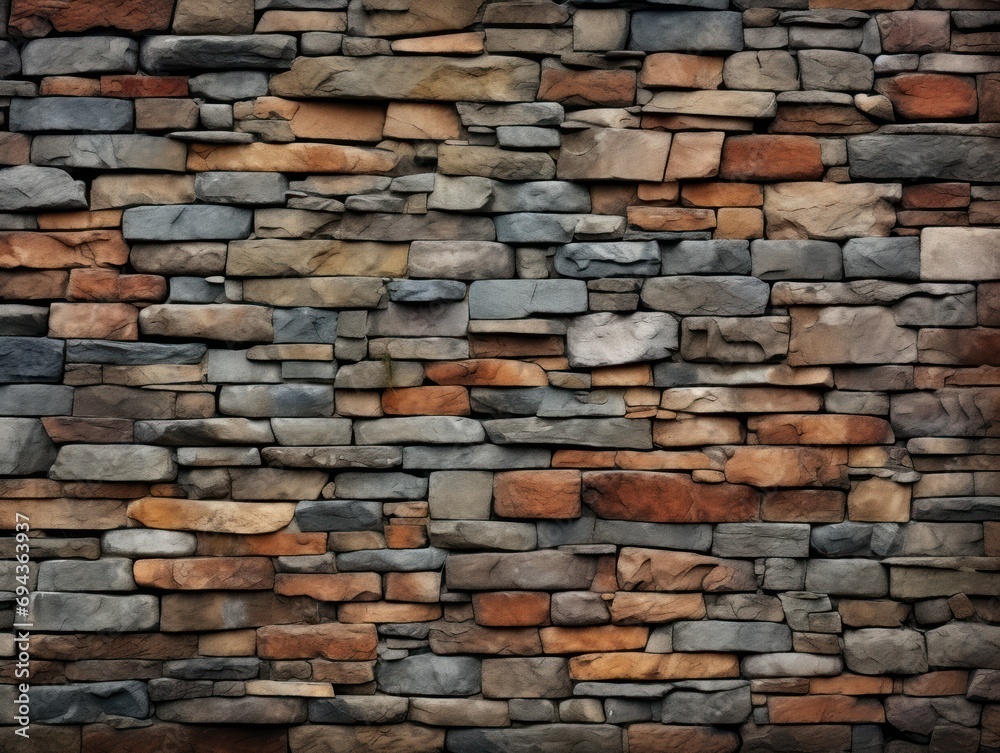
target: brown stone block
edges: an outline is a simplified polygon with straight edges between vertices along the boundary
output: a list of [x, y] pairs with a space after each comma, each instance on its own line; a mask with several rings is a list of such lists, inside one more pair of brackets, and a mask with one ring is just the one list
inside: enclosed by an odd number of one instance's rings
[[926, 363], [975, 366], [982, 365], [1000, 365], [1000, 328], [978, 327], [960, 330], [950, 329], [921, 329], [918, 336], [919, 361]]
[[0, 498], [41, 499], [52, 499], [62, 496], [63, 484], [49, 479], [33, 478], [22, 478], [10, 479], [0, 479]]
[[568, 672], [568, 663], [566, 659], [554, 657], [533, 657], [531, 658], [515, 658], [485, 659], [482, 663], [482, 687], [484, 698], [564, 698], [573, 694]]
[[366, 603], [360, 602], [343, 603], [337, 609], [338, 619], [341, 623], [397, 623], [428, 622], [440, 619], [442, 615], [442, 609], [440, 604], [375, 602]]
[[783, 490], [766, 492], [763, 497], [761, 512], [761, 519], [765, 521], [784, 522], [834, 523], [844, 521], [846, 497], [843, 492], [831, 490], [809, 489], [800, 490]]
[[159, 131], [179, 129], [191, 129], [197, 126], [199, 115], [199, 108], [197, 103], [190, 99], [170, 99], [149, 98], [135, 100], [135, 115], [136, 131]]
[[11, 272], [0, 272], [0, 298], [19, 301], [53, 299], [65, 298], [70, 273], [59, 270], [34, 272], [19, 271]]
[[418, 415], [438, 415], [469, 416], [471, 412], [468, 390], [461, 386], [428, 386], [422, 387], [402, 388], [387, 390], [382, 393], [381, 401], [383, 412], [387, 415], [413, 416]]
[[579, 517], [581, 510], [581, 479], [579, 471], [567, 470], [544, 470], [540, 471], [514, 471], [498, 473], [494, 475], [494, 511], [501, 517], [525, 518], [566, 519]]
[[652, 369], [650, 364], [640, 364], [600, 367], [593, 368], [591, 371], [593, 387], [621, 387], [652, 386]]
[[[110, 751], [128, 751], [134, 753], [228, 753], [235, 750], [251, 750], [255, 753], [287, 753], [287, 734], [284, 728], [256, 728], [252, 726], [207, 727], [159, 722], [146, 727], [119, 729], [101, 723], [83, 726], [82, 753], [106, 753]], [[61, 747], [51, 749], [67, 753], [71, 752]]]
[[0, 136], [0, 165], [23, 165], [30, 164], [30, 147], [31, 141], [29, 137], [23, 134], [17, 133], [2, 133]]
[[122, 0], [112, 3], [101, 0], [75, 0], [71, 2], [46, 2], [42, 0], [15, 0], [12, 5], [9, 26], [29, 38], [46, 36], [53, 28], [61, 32], [76, 32], [103, 27], [110, 27], [131, 32], [160, 31], [168, 28], [173, 8], [173, 0]]
[[929, 183], [903, 187], [901, 206], [905, 209], [960, 209], [968, 206], [970, 202], [970, 183]]
[[713, 177], [719, 174], [723, 143], [726, 134], [719, 132], [682, 132], [674, 136], [664, 176], [664, 181], [673, 181]]
[[536, 337], [532, 336], [502, 335], [479, 335], [469, 337], [470, 352], [474, 357], [483, 358], [540, 356], [562, 356], [565, 351], [565, 339], [561, 336]]
[[541, 80], [537, 99], [544, 101], [555, 101], [571, 105], [610, 107], [626, 107], [634, 104], [636, 84], [636, 72], [627, 70], [570, 69], [554, 62], [547, 61], [542, 65]]
[[390, 523], [385, 526], [384, 533], [387, 547], [391, 549], [413, 549], [426, 547], [428, 543], [428, 537], [426, 525], [396, 524]]
[[279, 532], [250, 535], [240, 535], [220, 533], [203, 533], [198, 535], [198, 545], [197, 554], [204, 556], [250, 556], [254, 555], [271, 556], [316, 555], [326, 553], [327, 534], [319, 532], [313, 533], [289, 533]]
[[809, 693], [813, 695], [838, 695], [853, 696], [876, 695], [887, 695], [893, 693], [893, 680], [889, 677], [843, 674], [838, 676], [828, 677], [817, 677], [809, 679]]
[[257, 632], [258, 655], [266, 659], [297, 659], [322, 658], [340, 661], [370, 660], [376, 658], [377, 636], [375, 625], [346, 625], [330, 623], [315, 625], [277, 625], [261, 627]]
[[911, 11], [879, 14], [876, 18], [881, 36], [883, 50], [888, 53], [914, 53], [943, 52], [948, 50], [950, 43], [950, 17], [948, 11], [921, 10]]
[[112, 499], [132, 499], [147, 495], [150, 488], [147, 484], [123, 482], [67, 482], [62, 485], [64, 494], [68, 496], [89, 499], [107, 498]]
[[676, 232], [712, 229], [717, 225], [714, 211], [705, 209], [641, 206], [628, 207], [627, 214], [629, 225], [643, 230]]
[[697, 554], [628, 547], [624, 547], [619, 555], [617, 572], [619, 587], [625, 590], [678, 592], [691, 591], [721, 592], [752, 591], [757, 588], [751, 561], [727, 560]]
[[732, 136], [727, 138], [723, 150], [720, 174], [724, 179], [755, 181], [786, 180], [816, 180], [822, 177], [825, 168], [822, 162], [819, 140], [806, 136], [764, 135]]
[[80, 500], [64, 498], [38, 500], [10, 498], [0, 500], [0, 522], [0, 530], [14, 530], [15, 514], [20, 513], [29, 517], [33, 529], [92, 530], [107, 530], [125, 527], [127, 523], [126, 511], [127, 505], [124, 500], [108, 499]]
[[526, 591], [518, 592], [509, 591], [472, 594], [472, 601], [476, 624], [493, 627], [529, 627], [547, 624], [549, 620], [550, 598], [549, 593]]
[[374, 681], [374, 661], [344, 662], [331, 661], [320, 659], [314, 659], [309, 662], [312, 667], [312, 681], [328, 682], [338, 685], [360, 685]]
[[483, 627], [471, 622], [439, 622], [432, 626], [429, 636], [431, 650], [437, 654], [449, 655], [478, 654], [513, 656], [533, 656], [543, 653], [538, 628], [526, 627]]
[[296, 504], [283, 502], [258, 503], [200, 500], [190, 500], [156, 497], [145, 497], [129, 504], [128, 516], [147, 527], [174, 530], [189, 530], [249, 534], [270, 533], [286, 526], [293, 518]]
[[703, 619], [707, 613], [702, 594], [676, 594], [642, 593], [626, 591], [618, 591], [610, 604], [611, 620], [618, 625], [662, 624], [684, 619]]
[[107, 75], [100, 78], [100, 96], [124, 98], [146, 98], [187, 97], [189, 93], [187, 76], [168, 76], [160, 77], [140, 75]]
[[237, 590], [258, 590], [271, 589], [274, 585], [274, 571], [269, 557], [208, 557], [204, 558], [152, 559], [137, 560], [132, 567], [137, 585], [164, 590], [209, 590], [214, 589]]
[[197, 635], [168, 635], [153, 633], [136, 633], [131, 634], [69, 634], [53, 635], [37, 634], [32, 636], [31, 651], [33, 659], [63, 660], [72, 661], [102, 659], [108, 660], [131, 659], [174, 660], [197, 657]]
[[613, 625], [586, 627], [547, 627], [540, 630], [542, 645], [546, 654], [568, 654], [590, 652], [605, 652], [641, 650], [645, 648], [649, 631], [648, 627], [621, 627]]
[[43, 96], [81, 96], [96, 97], [101, 96], [100, 79], [75, 76], [47, 76], [39, 83], [39, 94]]
[[385, 106], [378, 104], [353, 104], [334, 102], [299, 102], [290, 118], [291, 131], [297, 138], [371, 142], [379, 142], [382, 138], [386, 114]]
[[441, 585], [441, 573], [434, 571], [426, 572], [393, 572], [385, 574], [385, 599], [392, 601], [404, 601], [426, 603], [437, 603], [440, 597]]
[[749, 484], [760, 487], [830, 486], [844, 488], [847, 482], [847, 448], [807, 447], [803, 448], [767, 447], [735, 447], [726, 463], [725, 470], [727, 481], [734, 484]]
[[160, 276], [139, 274], [133, 275], [121, 275], [116, 270], [98, 269], [76, 269], [71, 271], [67, 296], [70, 301], [123, 301], [152, 302], [163, 300], [167, 294], [166, 278]]
[[839, 695], [808, 695], [810, 696], [788, 697], [775, 696], [769, 698], [767, 704], [770, 724], [804, 724], [824, 722], [845, 723], [885, 723], [885, 713], [880, 700]]
[[166, 594], [161, 597], [161, 616], [160, 629], [164, 632], [185, 632], [229, 630], [298, 623], [311, 623], [318, 619], [317, 603], [311, 599], [298, 597], [279, 597], [269, 591], [255, 591], [231, 592], [219, 591]]
[[808, 445], [859, 445], [892, 444], [895, 440], [889, 422], [876, 417], [859, 415], [774, 414], [766, 416], [755, 416], [748, 419], [748, 430], [757, 434], [759, 444]]
[[731, 732], [712, 727], [669, 725], [653, 723], [628, 724], [627, 733], [628, 753], [714, 753], [735, 753], [739, 748], [739, 737]]
[[823, 105], [785, 105], [778, 106], [776, 118], [771, 122], [770, 129], [771, 133], [832, 134], [861, 134], [875, 131], [878, 127], [853, 106]]
[[976, 114], [977, 108], [976, 81], [970, 77], [931, 73], [905, 73], [890, 77], [877, 79], [875, 90], [889, 98], [897, 115], [904, 118], [916, 120], [958, 118]]
[[744, 208], [724, 207], [717, 210], [717, 226], [713, 234], [713, 239], [726, 239], [749, 240], [763, 238], [765, 234], [764, 216], [762, 211], [754, 208]]
[[694, 183], [683, 186], [681, 190], [681, 200], [683, 205], [701, 207], [758, 207], [763, 206], [763, 190], [761, 186], [753, 183], [710, 183]]
[[579, 681], [661, 681], [710, 678], [731, 678], [739, 676], [739, 659], [735, 654], [717, 653], [690, 653], [650, 654], [631, 652], [595, 653], [571, 658], [569, 662], [570, 678]]
[[0, 232], [0, 270], [24, 267], [40, 269], [70, 269], [80, 267], [107, 267], [124, 265], [128, 259], [128, 248], [119, 231], [107, 230], [95, 230], [82, 232], [62, 232], [40, 233], [20, 231]]
[[127, 419], [101, 418], [88, 419], [84, 418], [62, 417], [42, 417], [42, 422], [50, 438], [55, 443], [80, 442], [106, 444], [131, 442], [133, 437], [132, 428], [133, 422]]
[[717, 89], [722, 83], [724, 58], [697, 55], [663, 52], [646, 55], [638, 81], [645, 86], [690, 89]]
[[942, 670], [929, 672], [921, 675], [903, 678], [902, 683], [902, 691], [905, 695], [922, 697], [961, 696], [965, 695], [968, 687], [970, 673], [966, 670]]
[[620, 451], [614, 454], [614, 462], [610, 467], [616, 467], [625, 470], [709, 470], [716, 466], [715, 461], [703, 452], [680, 452], [658, 451], [645, 452], [639, 451]]
[[548, 377], [540, 366], [528, 362], [497, 359], [474, 359], [462, 361], [430, 363], [425, 366], [426, 379], [441, 385], [499, 386], [548, 386]]
[[240, 171], [373, 174], [388, 172], [395, 167], [398, 157], [389, 150], [318, 143], [272, 144], [252, 143], [254, 144], [222, 146], [202, 144], [192, 144], [189, 148], [187, 169], [195, 172], [212, 171]]
[[848, 518], [853, 521], [868, 522], [885, 522], [906, 523], [910, 518], [911, 485], [897, 483], [889, 479], [874, 477], [853, 482], [851, 490], [848, 495]]
[[128, 304], [120, 303], [53, 303], [50, 308], [49, 325], [49, 337], [130, 341], [138, 340], [138, 309]]
[[38, 217], [38, 225], [40, 230], [82, 230], [120, 227], [123, 213], [122, 209], [105, 209], [94, 211], [60, 212], [46, 213]]
[[685, 474], [678, 474], [636, 471], [596, 471], [583, 474], [583, 501], [600, 517], [621, 520], [634, 520], [652, 522], [741, 522], [757, 519], [759, 507], [759, 497], [756, 491], [748, 487], [728, 484], [697, 484]]
[[381, 579], [377, 573], [336, 573], [332, 574], [320, 573], [315, 574], [279, 573], [275, 576], [274, 590], [277, 594], [291, 596], [306, 596], [321, 601], [339, 602], [344, 601], [372, 601], [382, 597]]
[[[386, 112], [384, 126], [384, 137], [389, 138], [424, 140], [439, 140], [458, 139], [461, 133], [461, 122], [453, 105], [449, 104], [400, 102], [390, 102]], [[403, 42], [416, 42], [425, 40], [397, 40], [393, 45]], [[449, 35], [453, 37], [466, 35]]]
[[[434, 753], [445, 749], [445, 729], [406, 723], [401, 724], [364, 726], [319, 725], [293, 726], [288, 731], [290, 748], [293, 753], [351, 753], [363, 751], [367, 753]], [[389, 15], [411, 15], [406, 13]]]
[[731, 444], [741, 444], [744, 440], [744, 433], [740, 419], [727, 417], [697, 416], [686, 414], [680, 414], [673, 420], [653, 420], [653, 441], [655, 445], [665, 447], [684, 447]]
[[556, 450], [552, 457], [552, 468], [615, 468], [617, 453], [613, 451], [562, 450]]
[[908, 617], [912, 609], [910, 605], [892, 601], [867, 601], [843, 599], [838, 603], [838, 609], [844, 624], [853, 627], [899, 627]]

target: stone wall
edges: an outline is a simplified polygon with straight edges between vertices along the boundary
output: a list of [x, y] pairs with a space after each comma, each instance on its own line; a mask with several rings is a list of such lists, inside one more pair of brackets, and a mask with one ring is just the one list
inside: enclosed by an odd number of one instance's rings
[[[967, 752], [1000, 750], [1000, 55], [1000, 12], [991, 0], [486, 0], [12, 0], [0, 61], [6, 130], [0, 140], [0, 417], [0, 717], [0, 749], [41, 753], [372, 753]], [[30, 742], [16, 736], [17, 655], [12, 624], [31, 622]], [[17, 584], [17, 514], [28, 517], [30, 573]], [[15, 611], [30, 590], [30, 617]]]

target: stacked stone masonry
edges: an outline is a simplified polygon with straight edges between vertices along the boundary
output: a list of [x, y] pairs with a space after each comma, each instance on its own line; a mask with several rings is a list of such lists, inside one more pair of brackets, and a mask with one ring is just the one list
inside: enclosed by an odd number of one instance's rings
[[[0, 519], [0, 750], [42, 753], [522, 753], [973, 753], [1000, 749], [1000, 6], [981, 0], [8, 0], [0, 51]], [[18, 737], [16, 614], [18, 575], [31, 594], [31, 741]], [[16, 514], [30, 518], [28, 577], [17, 564]]]

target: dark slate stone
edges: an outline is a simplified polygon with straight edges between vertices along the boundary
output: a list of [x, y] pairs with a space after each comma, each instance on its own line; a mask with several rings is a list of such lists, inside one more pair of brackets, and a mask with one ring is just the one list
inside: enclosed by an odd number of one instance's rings
[[7, 41], [0, 41], [0, 78], [6, 79], [15, 75], [21, 71], [21, 58], [16, 47]]
[[76, 683], [61, 685], [35, 685], [32, 690], [30, 709], [30, 718], [33, 722], [49, 724], [85, 724], [100, 721], [109, 716], [123, 716], [143, 719], [149, 715], [149, 701], [145, 683], [138, 681], [122, 681], [118, 682]]
[[338, 554], [336, 560], [338, 571], [409, 572], [437, 570], [442, 567], [447, 557], [447, 551], [433, 547], [416, 549], [393, 549], [363, 550]]
[[719, 240], [695, 241], [688, 240], [662, 244], [661, 275], [696, 274], [750, 275], [751, 263], [748, 240]]
[[303, 307], [289, 309], [277, 308], [273, 310], [274, 343], [332, 343], [336, 340], [338, 316], [336, 311]]
[[475, 387], [470, 390], [470, 400], [473, 411], [498, 417], [511, 415], [526, 416], [536, 416], [546, 394], [552, 388], [544, 387], [509, 388]]
[[538, 548], [553, 548], [564, 545], [583, 544], [611, 544], [640, 547], [650, 547], [705, 552], [712, 547], [712, 526], [696, 524], [670, 524], [597, 519], [588, 513], [579, 518], [568, 520], [546, 520], [537, 522]]
[[316, 500], [300, 502], [296, 508], [295, 519], [301, 531], [382, 531], [382, 503], [377, 501], [345, 500]]
[[962, 522], [993, 521], [1000, 520], [1000, 496], [982, 496], [972, 497], [963, 497], [921, 498], [912, 500], [912, 520], [947, 522]]
[[497, 729], [473, 728], [448, 730], [446, 737], [446, 750], [452, 753], [524, 753], [529, 750], [541, 753], [623, 753], [623, 737], [621, 728], [605, 724], [540, 724], [519, 728]]
[[[227, 101], [234, 101], [248, 99], [266, 95], [268, 91], [268, 75], [261, 71], [222, 71], [199, 75], [191, 78], [188, 83], [192, 95], [210, 100]], [[266, 176], [266, 173], [256, 173], [253, 177]]]
[[792, 636], [789, 627], [785, 624], [766, 622], [746, 622], [710, 620], [676, 622], [673, 626], [673, 651], [694, 652], [710, 651], [733, 652], [769, 653], [787, 652], [792, 650]]
[[36, 306], [21, 304], [0, 304], [0, 337], [44, 337], [48, 330], [48, 320], [49, 310], [48, 306]]
[[138, 42], [123, 37], [101, 36], [82, 36], [31, 40], [26, 44], [21, 53], [22, 67], [24, 76], [70, 75], [104, 73], [135, 73], [137, 69]]
[[660, 272], [660, 258], [659, 247], [655, 241], [638, 242], [634, 241], [620, 241], [601, 243], [571, 243], [557, 247], [555, 253], [555, 268], [560, 274], [577, 278], [597, 278], [623, 276], [654, 276]]
[[62, 340], [28, 337], [0, 337], [0, 383], [59, 382], [62, 377], [64, 344]]
[[868, 237], [849, 239], [843, 247], [844, 274], [848, 278], [866, 278], [919, 280], [920, 252], [919, 237]]
[[169, 282], [169, 291], [167, 303], [223, 303], [227, 302], [224, 285], [220, 283], [212, 283], [201, 277], [170, 277]]
[[17, 211], [43, 209], [84, 209], [88, 207], [85, 182], [75, 180], [65, 171], [58, 168], [23, 165], [0, 170], [0, 210], [9, 211]]
[[42, 97], [33, 99], [14, 98], [10, 102], [9, 128], [14, 131], [132, 132], [133, 127], [133, 104], [130, 100], [93, 97]]
[[411, 446], [403, 447], [403, 467], [408, 469], [481, 470], [503, 470], [545, 468], [550, 467], [551, 451], [543, 448], [498, 447], [492, 444], [464, 447]]
[[977, 136], [934, 134], [890, 134], [859, 136], [847, 139], [850, 173], [852, 179], [914, 179], [921, 178], [981, 182], [995, 181], [1000, 171], [1000, 138]]
[[33, 384], [10, 384], [0, 386], [0, 416], [32, 416], [71, 415], [73, 403], [73, 390], [72, 386]]
[[225, 206], [203, 205], [164, 205], [134, 207], [124, 210], [122, 229], [125, 239], [132, 241], [169, 241], [246, 239], [251, 233], [253, 225], [253, 212], [249, 209]]
[[481, 662], [473, 657], [455, 656], [439, 656], [432, 654], [418, 654], [396, 661], [378, 661], [375, 669], [376, 679], [379, 689], [385, 693], [406, 696], [469, 696], [480, 692], [481, 685]]
[[253, 172], [235, 172], [221, 171], [200, 173], [195, 176], [195, 195], [199, 200], [211, 203], [233, 204], [280, 205], [284, 204], [288, 185], [287, 177], [279, 173]]
[[99, 340], [68, 340], [66, 347], [66, 362], [71, 363], [93, 363], [117, 365], [192, 364], [201, 363], [207, 352], [207, 346], [203, 344], [173, 344], [118, 342]]
[[347, 696], [333, 698], [313, 699], [309, 701], [309, 720], [314, 723], [333, 724], [393, 724], [405, 721], [410, 700], [401, 697], [380, 695], [374, 696]]
[[388, 285], [389, 297], [391, 301], [401, 303], [431, 303], [460, 301], [464, 300], [466, 292], [466, 286], [463, 282], [447, 280], [393, 280]]
[[208, 679], [213, 680], [244, 680], [257, 678], [260, 667], [260, 660], [256, 658], [244, 657], [202, 657], [202, 658], [168, 661], [163, 664], [163, 675], [167, 677], [188, 680]]
[[738, 12], [721, 10], [729, 6], [727, 0], [716, 0], [716, 4], [709, 6], [720, 10], [706, 11], [639, 11], [632, 14], [629, 49], [651, 52], [660, 51], [681, 51], [701, 53], [716, 52], [737, 52], [743, 49], [743, 34], [742, 15]]
[[256, 35], [156, 36], [146, 38], [143, 42], [139, 58], [143, 69], [151, 73], [165, 73], [195, 69], [223, 70], [240, 69], [286, 69], [290, 67], [296, 52], [296, 38], [288, 35], [268, 34]]
[[838, 280], [843, 277], [841, 252], [838, 244], [832, 242], [812, 240], [756, 240], [751, 243], [752, 275], [764, 280]]
[[24, 475], [47, 471], [56, 458], [56, 450], [40, 420], [33, 418], [5, 418], [0, 421], [0, 475]]

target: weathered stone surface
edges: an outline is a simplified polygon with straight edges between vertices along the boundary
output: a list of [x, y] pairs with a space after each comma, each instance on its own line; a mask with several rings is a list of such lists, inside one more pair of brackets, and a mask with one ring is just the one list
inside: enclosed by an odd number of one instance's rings
[[[86, 209], [87, 205], [83, 183], [72, 179], [66, 172], [55, 168], [38, 167], [31, 165], [23, 165], [0, 170], [0, 208], [7, 211], [66, 209]], [[29, 102], [32, 100], [13, 100], [17, 102]]]
[[401, 695], [468, 696], [479, 692], [481, 687], [481, 662], [471, 657], [444, 657], [421, 653], [396, 661], [381, 661], [376, 666], [376, 677], [380, 688], [388, 693]]
[[149, 699], [145, 684], [137, 681], [125, 681], [45, 686], [37, 688], [32, 698], [31, 720], [45, 724], [81, 724], [98, 722], [113, 717], [145, 718], [149, 713]]
[[142, 134], [82, 134], [78, 135], [43, 135], [33, 137], [31, 159], [35, 164], [69, 168], [157, 170], [179, 172], [184, 170], [187, 152], [183, 144], [169, 139]]
[[744, 486], [694, 484], [687, 475], [637, 471], [598, 471], [584, 473], [583, 501], [601, 517], [622, 520], [683, 523], [751, 520], [757, 517], [759, 502], [756, 492]]
[[528, 418], [496, 419], [482, 422], [491, 442], [498, 444], [541, 444], [578, 445], [594, 447], [617, 447], [635, 449], [653, 449], [649, 424], [638, 420], [612, 418], [604, 419], [546, 419], [534, 417]]
[[200, 36], [149, 36], [143, 41], [140, 57], [142, 68], [152, 73], [168, 73], [193, 69], [226, 70], [234, 68], [279, 69], [289, 68], [297, 50], [295, 37], [277, 34], [261, 35], [227, 35], [219, 34]]
[[202, 0], [179, 0], [174, 11], [172, 31], [178, 34], [244, 34], [252, 32], [254, 19], [253, 6], [248, 0], [223, 0], [219, 2], [207, 3]]
[[608, 366], [641, 361], [659, 360], [669, 357], [678, 346], [677, 320], [669, 314], [645, 312], [625, 315], [605, 312], [573, 318], [567, 332], [567, 348], [570, 365], [576, 367]]
[[532, 748], [560, 753], [598, 753], [603, 750], [612, 753], [621, 753], [623, 744], [620, 729], [611, 725], [572, 724], [547, 725], [543, 724], [516, 729], [473, 729], [451, 730], [447, 733], [446, 750], [456, 753], [468, 750], [487, 750], [499, 753], [511, 753]]
[[854, 236], [886, 236], [895, 222], [895, 213], [888, 201], [899, 195], [897, 186], [860, 183], [848, 184], [816, 183], [785, 183], [765, 187], [764, 209], [771, 238], [782, 239], [813, 238], [823, 240], [839, 240]]
[[223, 533], [268, 533], [281, 529], [291, 521], [295, 511], [295, 505], [290, 503], [252, 503], [146, 497], [129, 503], [128, 515], [148, 527], [175, 530], [213, 531]]
[[134, 207], [126, 210], [123, 216], [123, 234], [126, 239], [136, 241], [182, 241], [243, 239], [250, 234], [252, 226], [252, 215], [249, 210], [222, 206], [183, 205], [179, 206], [158, 206]]
[[271, 93], [279, 96], [302, 97], [377, 97], [387, 99], [454, 100], [468, 100], [484, 102], [514, 102], [532, 99], [537, 91], [539, 76], [539, 65], [521, 58], [501, 56], [488, 56], [468, 59], [424, 56], [415, 64], [408, 59], [385, 57], [354, 58], [338, 57], [298, 58], [287, 73], [276, 76], [271, 80]]
[[754, 277], [725, 276], [703, 277], [683, 275], [652, 278], [643, 283], [641, 295], [642, 301], [651, 308], [682, 315], [735, 316], [759, 315], [764, 313], [770, 291], [768, 284]]
[[1000, 640], [1000, 631], [995, 626], [956, 622], [926, 632], [928, 661], [932, 666], [945, 667], [965, 667], [987, 669], [1000, 669], [997, 647]]
[[231, 698], [221, 697], [175, 700], [157, 704], [157, 715], [159, 719], [194, 724], [222, 724], [226, 723], [249, 724], [288, 724], [300, 723], [306, 721], [306, 706], [304, 698], [277, 698], [246, 696], [241, 698]]
[[473, 282], [469, 291], [470, 316], [474, 319], [516, 319], [538, 314], [564, 314], [585, 312], [587, 308], [586, 284], [582, 281], [568, 280], [483, 280]]
[[323, 500], [321, 501], [301, 501], [296, 508], [295, 519], [300, 529], [304, 531], [358, 531], [382, 529], [382, 504], [374, 501], [334, 500]]
[[660, 132], [613, 128], [589, 128], [576, 133], [567, 134], [563, 139], [558, 164], [557, 174], [560, 180], [597, 179], [663, 181], [672, 135]]
[[174, 479], [177, 468], [170, 451], [164, 448], [139, 445], [69, 445], [62, 447], [50, 471], [51, 478], [66, 480], [141, 481], [169, 481]]
[[927, 228], [921, 233], [920, 254], [920, 274], [923, 279], [936, 280], [981, 280], [997, 278], [1000, 274], [1000, 260], [993, 249], [1000, 234], [995, 228], [941, 228]]
[[686, 361], [707, 361], [752, 363], [773, 360], [785, 356], [788, 350], [789, 321], [784, 317], [763, 317], [752, 319], [744, 319], [713, 317], [687, 317], [683, 320], [682, 355]]
[[564, 590], [589, 588], [596, 571], [596, 564], [593, 559], [566, 553], [546, 550], [537, 552], [506, 554], [481, 553], [483, 554], [449, 555], [446, 576], [448, 587], [454, 589], [543, 589], [548, 588]]
[[556, 249], [555, 264], [557, 271], [569, 277], [596, 278], [623, 276], [652, 276], [659, 272], [660, 253], [658, 245], [653, 241], [641, 242], [593, 243], [576, 243], [563, 245]]
[[115, 596], [81, 593], [36, 592], [31, 595], [31, 616], [35, 629], [40, 631], [61, 632], [108, 632], [112, 633], [156, 630], [160, 616], [158, 598], [149, 595]]
[[374, 625], [331, 624], [314, 625], [278, 625], [261, 627], [257, 632], [258, 653], [262, 658], [277, 659], [288, 659], [321, 657], [333, 660], [366, 660], [375, 658], [377, 635]]
[[826, 363], [876, 364], [881, 363], [907, 363], [916, 359], [916, 331], [897, 326], [891, 312], [879, 307], [839, 307], [830, 306], [821, 308], [797, 308], [793, 311], [788, 363], [798, 366]]
[[894, 630], [877, 628], [849, 631], [844, 635], [844, 657], [847, 668], [854, 672], [871, 675], [896, 674], [918, 674], [928, 671], [927, 656], [923, 634], [913, 630]]
[[333, 753], [348, 753], [355, 750], [371, 751], [375, 753], [390, 753], [404, 749], [429, 752], [444, 749], [445, 730], [430, 728], [414, 724], [375, 724], [368, 726], [313, 725], [291, 727], [289, 733], [289, 740], [293, 750], [305, 753], [319, 753], [324, 750]]
[[99, 73], [135, 73], [139, 47], [135, 41], [123, 37], [103, 36], [41, 39], [29, 42], [21, 52], [22, 73], [29, 76], [90, 74]]
[[717, 10], [713, 12], [701, 11], [645, 11], [633, 13], [631, 24], [630, 49], [652, 52], [659, 51], [716, 52], [737, 52], [743, 49], [742, 21], [740, 15], [734, 12]]
[[724, 592], [753, 590], [755, 581], [749, 561], [727, 560], [682, 552], [672, 552], [626, 547], [619, 556], [618, 567], [619, 587], [626, 589], [644, 591], [691, 591]]
[[40, 420], [33, 418], [5, 418], [0, 425], [0, 474], [18, 476], [48, 471], [58, 454]]
[[851, 177], [855, 179], [908, 179], [927, 178], [948, 180], [989, 181], [1000, 165], [995, 138], [986, 136], [939, 134], [907, 133], [860, 136], [848, 139], [848, 150]]

